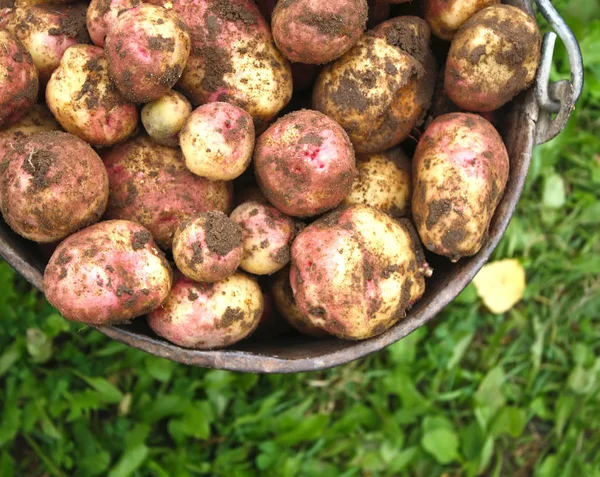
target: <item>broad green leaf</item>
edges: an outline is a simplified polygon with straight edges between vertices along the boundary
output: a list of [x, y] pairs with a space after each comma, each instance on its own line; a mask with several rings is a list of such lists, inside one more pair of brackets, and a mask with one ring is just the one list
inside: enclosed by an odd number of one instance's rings
[[555, 477], [558, 473], [558, 460], [556, 455], [552, 454], [546, 456], [537, 470], [534, 477]]
[[439, 415], [437, 416], [426, 416], [423, 420], [422, 424], [423, 434], [436, 429], [443, 428], [448, 429], [454, 431], [454, 424], [449, 419], [444, 416]]
[[329, 423], [329, 416], [322, 414], [318, 414], [309, 416], [300, 421], [295, 429], [286, 432], [276, 437], [276, 442], [285, 445], [295, 445], [303, 441], [309, 441], [315, 439], [320, 436]]
[[559, 437], [562, 436], [564, 428], [574, 409], [575, 408], [576, 400], [574, 396], [567, 394], [562, 394], [558, 399], [556, 403], [555, 412], [555, 428], [557, 433]]
[[447, 364], [446, 367], [449, 370], [457, 366], [463, 357], [465, 353], [468, 349], [474, 337], [474, 333], [467, 333], [454, 346], [452, 351], [452, 355]]
[[166, 359], [155, 357], [148, 357], [145, 361], [146, 368], [151, 376], [157, 380], [164, 383], [168, 382], [171, 378], [172, 374], [176, 367], [176, 363], [173, 362]]
[[26, 342], [27, 350], [32, 359], [33, 362], [39, 363], [43, 363], [49, 360], [52, 356], [52, 341], [43, 331], [38, 328], [28, 328], [26, 335]]
[[571, 372], [568, 379], [568, 386], [574, 392], [578, 394], [585, 394], [590, 393], [595, 386], [597, 377], [596, 372], [592, 369], [587, 369], [580, 365], [576, 365]]
[[418, 447], [409, 447], [403, 450], [396, 455], [391, 461], [387, 463], [386, 470], [392, 473], [398, 473], [404, 470], [413, 460], [417, 456], [419, 451]]
[[15, 470], [15, 462], [14, 460], [7, 451], [3, 451], [0, 455], [0, 475], [3, 477], [14, 477], [15, 473], [14, 468]]
[[564, 206], [566, 199], [566, 195], [564, 179], [558, 174], [554, 173], [546, 177], [544, 182], [543, 197], [543, 202], [544, 206], [550, 209], [558, 209]]
[[458, 459], [459, 439], [455, 432], [446, 428], [439, 428], [426, 432], [421, 439], [421, 443], [424, 449], [436, 459], [441, 464], [447, 464]]
[[133, 474], [143, 463], [149, 453], [149, 449], [145, 445], [141, 444], [128, 449], [121, 457], [117, 463], [108, 474], [108, 477], [127, 477]]
[[21, 355], [21, 348], [16, 341], [11, 346], [6, 349], [2, 355], [0, 355], [0, 377], [2, 377], [19, 359]]
[[109, 403], [119, 403], [123, 399], [123, 395], [119, 389], [113, 384], [103, 378], [97, 377], [92, 377], [86, 376], [78, 372], [74, 373], [85, 381], [93, 388], [98, 391], [104, 400]]
[[526, 424], [527, 418], [525, 411], [519, 408], [511, 406], [507, 406], [502, 408], [494, 420], [490, 431], [493, 436], [499, 436], [503, 434], [507, 434], [514, 438], [515, 438], [521, 435]]

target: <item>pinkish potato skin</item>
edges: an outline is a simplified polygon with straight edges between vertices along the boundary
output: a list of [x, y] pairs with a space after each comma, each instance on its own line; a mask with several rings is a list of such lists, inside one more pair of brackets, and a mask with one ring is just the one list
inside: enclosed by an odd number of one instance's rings
[[167, 300], [162, 306], [148, 315], [148, 324], [156, 334], [175, 344], [186, 348], [199, 349], [209, 349], [220, 348], [231, 345], [249, 336], [256, 328], [260, 322], [264, 307], [263, 294], [256, 280], [248, 275], [239, 272], [217, 283], [196, 283], [182, 276], [178, 277]]
[[441, 116], [432, 122], [421, 138], [413, 159], [413, 178], [414, 190], [412, 202], [413, 218], [422, 241], [426, 248], [437, 254], [449, 257], [453, 262], [465, 256], [471, 256], [478, 252], [486, 239], [490, 222], [505, 189], [509, 171], [509, 158], [501, 137], [490, 123], [478, 115], [462, 113], [452, 113]]
[[44, 286], [46, 298], [67, 319], [99, 326], [104, 326], [125, 323], [160, 306], [168, 296], [172, 283], [172, 271], [164, 255], [153, 241], [150, 233], [140, 225], [127, 221], [115, 220], [102, 222], [87, 228], [69, 237], [59, 245], [49, 261], [44, 274]]
[[39, 86], [38, 75], [31, 56], [17, 38], [7, 31], [0, 30], [0, 42], [3, 46], [0, 50], [0, 128], [13, 124], [20, 119], [32, 108], [36, 101]]
[[450, 41], [462, 25], [472, 16], [479, 11], [487, 7], [501, 3], [501, 0], [423, 0], [423, 13], [434, 34], [441, 39]]
[[291, 216], [300, 217], [308, 217], [320, 214], [337, 206], [349, 192], [356, 172], [354, 151], [346, 133], [336, 122], [319, 112], [308, 110], [301, 110], [289, 114], [280, 119], [259, 137], [254, 153], [255, 169], [258, 183], [267, 199], [281, 211]]
[[108, 200], [108, 178], [102, 162], [94, 150], [82, 140], [70, 134], [55, 131], [38, 133], [17, 141], [3, 159], [0, 166], [5, 172], [1, 177], [0, 190], [3, 218], [13, 230], [24, 237], [37, 242], [47, 243], [62, 239], [82, 228], [97, 222], [102, 216]]
[[229, 213], [233, 204], [233, 189], [230, 182], [213, 182], [194, 175], [185, 168], [181, 150], [159, 145], [149, 137], [140, 135], [133, 139], [102, 152], [110, 183], [110, 198], [105, 217], [130, 220], [140, 223], [149, 229], [157, 243], [164, 249], [171, 248], [174, 233], [180, 222], [189, 218], [198, 213], [213, 210]]
[[90, 4], [87, 11], [86, 21], [89, 34], [91, 39], [94, 44], [100, 47], [104, 47], [105, 39], [108, 33], [109, 28], [115, 23], [118, 15], [123, 11], [138, 5], [141, 0], [91, 0]]
[[119, 14], [114, 24], [110, 29], [105, 41], [105, 48], [109, 64], [109, 70], [114, 82], [124, 96], [131, 101], [138, 103], [146, 103], [157, 99], [166, 94], [180, 78], [187, 63], [191, 47], [189, 29], [174, 12], [163, 8], [148, 4], [141, 4]]
[[274, 40], [281, 52], [289, 59], [294, 62], [310, 64], [326, 64], [340, 57], [354, 45], [365, 29], [368, 11], [367, 0], [280, 0], [273, 11], [272, 26]]
[[234, 274], [243, 258], [242, 235], [242, 229], [233, 221], [221, 212], [212, 211], [199, 214], [189, 220], [182, 222], [176, 230], [173, 242], [173, 256], [179, 270], [190, 279], [194, 281], [212, 283], [222, 280]]

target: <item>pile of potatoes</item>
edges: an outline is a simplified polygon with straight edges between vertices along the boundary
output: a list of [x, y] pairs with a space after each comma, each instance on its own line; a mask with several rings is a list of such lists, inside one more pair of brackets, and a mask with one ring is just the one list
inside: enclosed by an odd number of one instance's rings
[[177, 345], [200, 350], [230, 346], [280, 318], [298, 331], [311, 336], [361, 340], [381, 334], [398, 322], [423, 295], [432, 270], [424, 253], [434, 253], [454, 262], [477, 253], [485, 242], [491, 219], [503, 195], [509, 175], [509, 159], [504, 142], [489, 118], [502, 119], [496, 111], [533, 83], [540, 57], [540, 34], [535, 20], [523, 11], [495, 0], [200, 0], [92, 0], [88, 2], [18, 0], [0, 8], [0, 204], [3, 220], [18, 234], [53, 251], [43, 275], [46, 297], [66, 319], [98, 326], [124, 324], [142, 315], [156, 334]]

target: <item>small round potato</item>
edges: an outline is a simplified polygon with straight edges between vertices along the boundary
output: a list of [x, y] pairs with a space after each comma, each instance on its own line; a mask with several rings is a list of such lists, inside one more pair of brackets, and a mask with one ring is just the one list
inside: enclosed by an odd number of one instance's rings
[[242, 236], [242, 231], [239, 225], [221, 212], [212, 211], [199, 214], [188, 220], [182, 222], [176, 230], [173, 242], [173, 257], [178, 268], [184, 275], [194, 281], [212, 283], [225, 279], [235, 273], [243, 257]]
[[73, 233], [100, 220], [107, 204], [108, 196], [108, 179], [103, 163], [95, 151], [85, 142], [73, 135], [57, 131], [36, 133], [15, 142], [2, 163], [7, 168], [1, 176], [0, 191], [3, 217], [9, 226], [17, 233], [30, 240], [43, 243], [48, 243], [63, 239]]
[[434, 34], [439, 38], [449, 41], [453, 39], [456, 33], [465, 22], [477, 12], [487, 7], [501, 3], [501, 0], [423, 0], [423, 13]]
[[255, 131], [251, 116], [244, 110], [234, 105], [221, 102], [214, 102], [201, 106], [193, 111], [182, 130], [180, 136], [180, 144], [186, 163], [186, 167], [195, 174], [211, 180], [232, 180], [240, 176], [248, 167], [251, 161], [255, 138]]
[[239, 272], [223, 280], [212, 284], [194, 282], [182, 276], [177, 279], [165, 304], [148, 315], [148, 324], [156, 334], [175, 344], [186, 348], [201, 349], [211, 349], [229, 346], [249, 336], [256, 328], [260, 322], [264, 306], [262, 291], [255, 279], [241, 272]]
[[170, 90], [162, 97], [145, 105], [142, 109], [141, 116], [142, 122], [148, 134], [158, 143], [166, 146], [175, 147], [179, 146], [179, 134], [186, 122], [192, 111], [191, 103], [180, 93]]
[[146, 103], [164, 96], [178, 81], [187, 63], [191, 47], [189, 30], [175, 12], [149, 4], [143, 3], [135, 7], [124, 11], [117, 16], [106, 37], [105, 48], [109, 64], [110, 74], [118, 89], [128, 100], [138, 103]]
[[114, 25], [119, 14], [124, 11], [138, 5], [141, 0], [91, 0], [87, 12], [86, 20], [88, 32], [93, 43], [97, 46], [104, 47], [106, 37], [110, 28]]
[[509, 5], [497, 5], [483, 9], [470, 18], [461, 28], [453, 39], [446, 63], [445, 90], [452, 101], [460, 107], [468, 111], [479, 112], [488, 112], [496, 110], [508, 102], [520, 92], [526, 89], [533, 82], [540, 60], [541, 37], [536, 20], [520, 9]]
[[363, 204], [372, 206], [394, 217], [407, 217], [410, 211], [411, 193], [412, 187], [411, 183], [410, 162], [401, 149], [397, 148], [384, 153], [361, 156], [357, 156], [357, 164], [358, 174], [354, 181], [351, 192], [345, 198], [343, 203], [347, 205], [356, 204]]
[[284, 267], [290, 261], [290, 247], [296, 232], [296, 226], [295, 221], [272, 206], [261, 202], [247, 202], [238, 206], [231, 214], [231, 219], [241, 227], [242, 231], [243, 258], [240, 265], [245, 271], [258, 275], [266, 275], [274, 273]]
[[172, 271], [164, 255], [153, 241], [150, 232], [141, 226], [129, 221], [114, 220], [99, 223], [70, 236], [58, 246], [45, 269], [44, 284], [46, 298], [66, 318], [73, 321], [103, 326], [125, 323], [160, 306], [168, 296], [172, 283]]
[[108, 74], [108, 63], [103, 50], [99, 47], [90, 45], [75, 45], [67, 50], [63, 56], [60, 65], [52, 75], [46, 89], [46, 98], [48, 106], [65, 130], [80, 137], [90, 144], [96, 146], [110, 146], [127, 138], [137, 129], [139, 116], [136, 106], [125, 99], [115, 88]]

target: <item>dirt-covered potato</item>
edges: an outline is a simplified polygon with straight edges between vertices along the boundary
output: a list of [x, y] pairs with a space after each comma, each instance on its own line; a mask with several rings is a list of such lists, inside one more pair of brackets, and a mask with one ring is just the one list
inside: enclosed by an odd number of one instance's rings
[[108, 198], [108, 181], [106, 171], [100, 158], [90, 146], [80, 139], [70, 134], [56, 131], [37, 133], [17, 140], [0, 161], [0, 169], [5, 171], [0, 177], [0, 202], [4, 219], [13, 230], [24, 237], [37, 242], [48, 243], [60, 240], [77, 231], [98, 221], [105, 210]]
[[246, 111], [232, 104], [220, 102], [213, 102], [196, 108], [189, 117], [180, 134], [180, 144], [185, 160], [187, 168], [195, 174], [211, 180], [232, 180], [238, 177], [247, 169], [251, 162], [255, 139], [255, 132], [252, 118]]
[[367, 20], [368, 9], [367, 0], [282, 0], [276, 4], [272, 17], [272, 29], [275, 42], [280, 51], [289, 59], [294, 62], [309, 64], [323, 64], [328, 63], [340, 57], [354, 45], [365, 29]]
[[231, 219], [241, 227], [242, 233], [243, 258], [240, 265], [245, 271], [258, 275], [266, 275], [271, 274], [279, 270], [289, 263], [290, 257], [290, 247], [296, 233], [296, 225], [294, 219], [282, 213], [273, 206], [259, 202], [247, 202], [238, 206], [231, 214]]
[[224, 279], [234, 274], [243, 258], [242, 231], [239, 225], [221, 212], [211, 211], [196, 215], [192, 218], [181, 223], [175, 233], [173, 244], [173, 258], [179, 270], [188, 278], [195, 281], [213, 283]]
[[49, 261], [44, 274], [44, 286], [46, 298], [66, 318], [73, 321], [103, 326], [125, 323], [160, 306], [168, 296], [172, 283], [172, 271], [164, 255], [153, 241], [150, 232], [140, 225], [128, 221], [114, 220], [99, 223], [70, 236], [59, 245]]
[[158, 99], [148, 103], [142, 108], [141, 115], [142, 122], [148, 134], [157, 142], [162, 145], [173, 147], [179, 146], [179, 134], [192, 111], [191, 103], [181, 94], [170, 89], [165, 95]]
[[36, 101], [39, 87], [38, 74], [32, 60], [31, 56], [17, 38], [6, 30], [0, 30], [0, 42], [3, 46], [0, 50], [0, 128], [13, 124], [20, 119], [32, 108]]
[[486, 239], [490, 222], [506, 186], [509, 170], [509, 161], [507, 151], [499, 134], [490, 123], [479, 115], [463, 113], [452, 113], [438, 117], [426, 130], [419, 143], [412, 162], [413, 184], [412, 211], [414, 220], [423, 244], [432, 252], [449, 257], [454, 262], [465, 256], [471, 256], [478, 252]]
[[254, 156], [254, 164], [258, 183], [267, 199], [281, 211], [294, 217], [306, 217], [318, 215], [337, 206], [349, 192], [356, 172], [354, 151], [346, 133], [335, 121], [317, 111], [301, 110], [289, 114], [280, 119], [258, 138]]
[[540, 59], [541, 36], [536, 21], [525, 12], [515, 7], [507, 5], [497, 5], [483, 9], [469, 19], [460, 29], [453, 39], [446, 64], [445, 87], [447, 94], [454, 103], [465, 110], [477, 112], [488, 112], [499, 108], [528, 87], [534, 80]]
[[69, 48], [63, 56], [59, 66], [53, 73], [46, 88], [46, 100], [49, 108], [65, 130], [83, 139], [90, 144], [96, 146], [110, 146], [127, 138], [138, 128], [139, 116], [136, 106], [125, 99], [114, 86], [108, 74], [108, 63], [103, 50], [99, 47], [91, 45], [76, 45]]
[[406, 316], [407, 310], [423, 295], [425, 288], [425, 276], [432, 273], [425, 261], [417, 235], [407, 218], [396, 221], [383, 212], [365, 205], [353, 205], [345, 209], [333, 212], [307, 227], [297, 236], [292, 247], [292, 265], [290, 275], [290, 282], [297, 305], [304, 317], [313, 325], [341, 338], [354, 340], [365, 339], [382, 333]]
[[231, 345], [249, 336], [259, 324], [264, 308], [262, 291], [255, 279], [241, 272], [239, 272], [223, 280], [212, 284], [194, 282], [184, 277], [177, 278], [170, 295], [163, 305], [148, 315], [148, 324], [156, 334], [179, 346], [196, 349], [209, 349], [220, 348]]
[[50, 4], [24, 6], [16, 8], [7, 16], [5, 28], [12, 32], [20, 40], [31, 55], [39, 74], [40, 84], [45, 85], [52, 73], [59, 65], [62, 57], [67, 48], [78, 43], [89, 43], [89, 38], [86, 26], [86, 3], [76, 3], [64, 5]]
[[433, 33], [438, 37], [444, 40], [452, 40], [459, 28], [472, 16], [479, 11], [487, 7], [501, 3], [501, 0], [422, 0], [424, 16], [431, 28]]
[[138, 5], [141, 0], [91, 0], [87, 10], [86, 21], [88, 31], [91, 39], [94, 44], [100, 47], [104, 47], [105, 41], [108, 31], [115, 23], [119, 14], [124, 11]]
[[362, 204], [369, 205], [385, 212], [393, 217], [407, 217], [410, 211], [411, 195], [411, 165], [409, 160], [400, 148], [396, 148], [385, 153], [357, 156], [357, 164], [358, 174], [355, 179], [351, 191], [344, 199], [343, 203], [347, 205], [356, 204]]
[[164, 96], [178, 81], [187, 63], [191, 46], [189, 30], [175, 12], [153, 5], [143, 3], [135, 7], [121, 12], [109, 30], [105, 42], [105, 48], [109, 64], [110, 75], [120, 91], [128, 100], [138, 103], [146, 103]]
[[273, 275], [270, 281], [270, 289], [274, 304], [277, 311], [286, 321], [291, 326], [298, 331], [304, 334], [316, 337], [323, 337], [329, 334], [321, 328], [314, 326], [303, 314], [298, 307], [295, 300], [290, 283], [289, 277], [290, 273], [290, 267], [288, 266]]
[[106, 151], [101, 151], [108, 174], [110, 186], [110, 196], [106, 214], [106, 218], [131, 220], [141, 224], [148, 228], [159, 245], [165, 249], [171, 248], [174, 233], [179, 223], [201, 212], [216, 210], [226, 213], [230, 213], [233, 203], [233, 189], [230, 182], [210, 181], [197, 176], [186, 170], [181, 150], [160, 145], [149, 137], [140, 135]]

